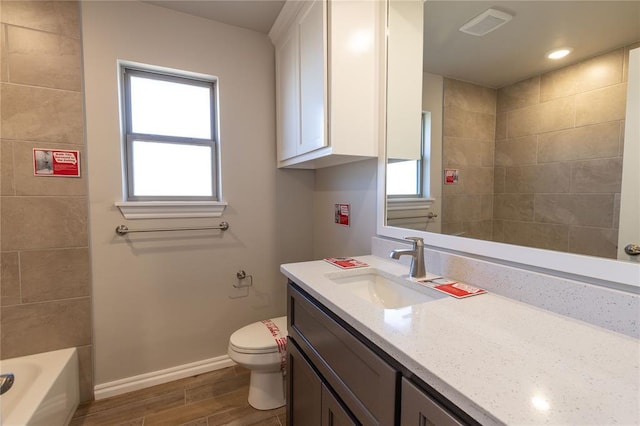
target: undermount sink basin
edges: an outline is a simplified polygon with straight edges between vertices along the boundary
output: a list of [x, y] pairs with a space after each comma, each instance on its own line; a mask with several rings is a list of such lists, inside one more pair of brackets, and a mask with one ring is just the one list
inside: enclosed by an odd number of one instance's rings
[[359, 270], [349, 270], [326, 274], [328, 278], [343, 289], [379, 307], [387, 309], [395, 309], [427, 302], [447, 297], [434, 290], [427, 288], [410, 288], [421, 285], [407, 279], [395, 276], [373, 268], [367, 268]]

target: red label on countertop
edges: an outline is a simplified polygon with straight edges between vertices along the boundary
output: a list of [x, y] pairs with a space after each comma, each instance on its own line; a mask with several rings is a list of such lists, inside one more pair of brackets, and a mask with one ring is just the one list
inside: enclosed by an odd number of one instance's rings
[[325, 261], [343, 269], [349, 269], [370, 266], [366, 263], [352, 258], [342, 257], [336, 258], [324, 258]]
[[433, 287], [435, 289], [453, 296], [457, 298], [462, 298], [476, 295], [486, 293], [486, 290], [461, 283], [456, 282], [454, 283], [438, 285]]

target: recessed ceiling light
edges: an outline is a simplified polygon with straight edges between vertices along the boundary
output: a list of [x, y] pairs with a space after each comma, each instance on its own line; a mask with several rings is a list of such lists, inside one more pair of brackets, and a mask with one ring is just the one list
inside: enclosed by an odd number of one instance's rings
[[566, 48], [555, 49], [551, 51], [547, 54], [547, 58], [556, 60], [559, 59], [563, 58], [572, 52], [573, 49], [569, 47], [564, 47]]

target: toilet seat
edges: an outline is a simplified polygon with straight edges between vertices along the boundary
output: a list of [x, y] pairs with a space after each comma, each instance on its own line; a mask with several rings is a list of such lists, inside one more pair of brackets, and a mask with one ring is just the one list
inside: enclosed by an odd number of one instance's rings
[[271, 319], [270, 322], [277, 327], [270, 327], [264, 322], [258, 322], [250, 324], [238, 330], [231, 335], [229, 342], [230, 349], [238, 353], [253, 354], [261, 354], [278, 353], [279, 349], [277, 339], [287, 336], [287, 316]]

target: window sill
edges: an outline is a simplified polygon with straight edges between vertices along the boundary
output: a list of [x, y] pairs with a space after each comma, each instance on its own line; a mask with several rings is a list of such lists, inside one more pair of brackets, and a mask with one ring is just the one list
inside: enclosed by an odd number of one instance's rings
[[172, 202], [162, 201], [145, 201], [143, 202], [116, 202], [115, 205], [126, 219], [153, 219], [176, 218], [202, 218], [221, 217], [227, 205], [227, 202], [197, 201], [188, 202], [176, 201]]

